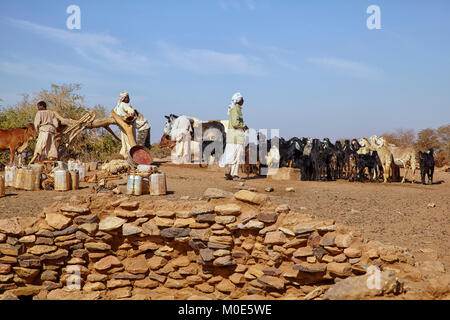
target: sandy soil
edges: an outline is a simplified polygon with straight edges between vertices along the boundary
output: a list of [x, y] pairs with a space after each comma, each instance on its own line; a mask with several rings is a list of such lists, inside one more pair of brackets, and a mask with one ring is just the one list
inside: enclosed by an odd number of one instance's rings
[[[444, 264], [447, 270], [450, 270], [450, 173], [436, 171], [435, 178], [436, 184], [428, 187], [420, 184], [380, 183], [350, 183], [346, 181], [326, 182], [276, 181], [253, 177], [245, 182], [246, 186], [255, 188], [262, 193], [266, 187], [273, 187], [274, 191], [269, 194], [274, 203], [288, 203], [293, 209], [325, 218], [333, 218], [339, 223], [350, 226], [361, 233], [366, 240], [377, 240], [387, 244], [398, 245], [410, 249], [412, 253], [419, 257], [424, 254], [421, 249], [433, 249], [438, 253], [438, 257]], [[165, 198], [169, 200], [188, 196], [197, 200], [209, 186], [233, 192], [237, 192], [238, 182], [224, 181], [222, 170], [213, 170], [186, 165], [178, 166], [162, 162], [160, 169], [166, 173], [169, 193]], [[74, 195], [93, 193], [91, 185], [81, 183], [81, 190], [67, 192], [43, 191], [34, 192], [18, 191], [7, 187], [7, 196], [0, 199], [0, 218], [19, 216], [35, 216], [55, 200], [67, 200]], [[285, 187], [293, 187], [296, 192], [286, 192]], [[146, 195], [138, 198], [143, 199], [157, 198]], [[436, 207], [428, 207], [433, 202]]]

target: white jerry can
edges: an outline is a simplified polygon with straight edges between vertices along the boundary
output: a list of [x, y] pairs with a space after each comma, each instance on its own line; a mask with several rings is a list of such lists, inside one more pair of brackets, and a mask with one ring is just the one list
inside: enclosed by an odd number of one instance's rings
[[57, 191], [67, 191], [71, 189], [71, 179], [69, 171], [68, 171], [64, 169], [58, 169], [54, 171], [54, 190]]
[[130, 195], [142, 195], [142, 180], [143, 178], [139, 175], [132, 173], [128, 175], [127, 186], [127, 194]]
[[14, 183], [14, 180], [16, 172], [17, 167], [15, 166], [6, 166], [5, 169], [5, 178], [4, 176], [5, 183], [5, 187], [13, 187]]
[[167, 193], [166, 178], [165, 174], [161, 172], [157, 173], [155, 173], [150, 176], [150, 195], [164, 195]]

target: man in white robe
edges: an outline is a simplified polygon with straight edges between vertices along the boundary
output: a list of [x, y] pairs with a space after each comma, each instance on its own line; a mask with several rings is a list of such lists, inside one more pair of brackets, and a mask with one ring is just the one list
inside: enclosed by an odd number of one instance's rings
[[172, 153], [172, 162], [177, 164], [186, 163], [191, 163], [191, 138], [192, 128], [191, 123], [189, 118], [185, 116], [180, 116], [174, 120], [170, 136], [172, 141], [176, 141], [175, 152]]
[[34, 124], [36, 130], [39, 134], [37, 140], [33, 157], [30, 162], [31, 165], [36, 160], [41, 161], [46, 158], [50, 160], [58, 160], [58, 155], [55, 138], [56, 130], [58, 126], [58, 121], [54, 112], [47, 109], [46, 103], [43, 100], [37, 103], [38, 111], [35, 117]]
[[[120, 152], [120, 153], [125, 159], [128, 158], [129, 151], [132, 147], [136, 145], [136, 133], [135, 122], [136, 116], [135, 109], [133, 109], [129, 102], [130, 102], [129, 94], [126, 92], [122, 92], [119, 97], [118, 103], [111, 113], [111, 114], [122, 126], [119, 127], [121, 131], [121, 142], [122, 146]], [[121, 127], [131, 127], [128, 133]], [[128, 135], [131, 135], [130, 140]]]

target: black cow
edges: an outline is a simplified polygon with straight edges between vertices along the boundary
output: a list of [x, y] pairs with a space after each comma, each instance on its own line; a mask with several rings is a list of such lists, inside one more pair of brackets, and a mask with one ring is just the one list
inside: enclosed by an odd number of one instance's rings
[[419, 159], [421, 178], [422, 184], [426, 185], [425, 181], [425, 177], [427, 174], [428, 180], [428, 184], [432, 184], [433, 182], [433, 176], [435, 164], [434, 155], [434, 149], [432, 148], [427, 152], [423, 152], [419, 151]]

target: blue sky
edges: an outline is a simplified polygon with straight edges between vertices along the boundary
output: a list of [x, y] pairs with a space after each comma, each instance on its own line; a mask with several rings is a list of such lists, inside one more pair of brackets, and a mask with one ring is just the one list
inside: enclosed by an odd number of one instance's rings
[[[152, 142], [160, 139], [164, 122], [163, 116], [170, 113], [192, 115], [203, 120], [224, 119], [231, 96], [238, 90], [245, 96], [244, 119], [251, 128], [278, 128], [283, 137], [303, 136], [339, 138], [369, 136], [400, 128], [415, 128], [436, 127], [450, 123], [450, 1], [382, 1], [348, 0], [334, 1], [204, 0], [180, 1], [57, 1], [0, 1], [0, 96], [3, 105], [11, 105], [20, 100], [19, 93], [30, 93], [49, 88], [52, 83], [80, 83], [88, 105], [102, 104], [109, 109], [115, 106], [119, 93], [125, 90], [130, 92], [132, 106], [143, 112], [152, 125]], [[66, 28], [67, 8], [71, 3], [81, 7], [81, 30], [70, 30]], [[381, 8], [381, 30], [368, 30], [366, 8], [374, 3]]]

